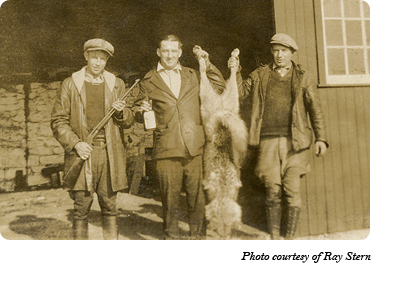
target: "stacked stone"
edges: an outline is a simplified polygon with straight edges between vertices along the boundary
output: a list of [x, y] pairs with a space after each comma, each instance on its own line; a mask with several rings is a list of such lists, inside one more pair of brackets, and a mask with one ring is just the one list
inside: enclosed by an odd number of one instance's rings
[[145, 153], [145, 148], [152, 147], [153, 140], [153, 136], [152, 131], [145, 131], [142, 124], [136, 123], [129, 129], [124, 129], [124, 138], [126, 146], [127, 153], [127, 157], [134, 157]]
[[23, 85], [11, 86], [11, 85], [0, 89], [0, 190], [7, 191], [14, 191], [16, 171], [20, 170], [24, 176], [26, 173], [26, 161], [25, 157], [27, 144], [26, 141], [25, 114], [25, 95]]
[[[58, 141], [53, 137], [50, 125], [51, 113], [61, 82], [54, 82], [50, 83], [31, 83], [28, 97], [28, 106], [25, 108], [25, 93], [23, 85], [11, 86], [0, 88], [0, 191], [15, 191], [16, 171], [20, 170], [25, 179], [26, 183], [30, 188], [50, 183], [50, 178], [42, 174], [43, 169], [51, 166], [64, 164], [64, 151]], [[137, 123], [124, 131], [124, 138], [127, 150], [127, 156], [131, 164], [137, 156], [144, 154], [146, 147], [152, 147], [152, 132], [146, 132], [141, 124]]]
[[53, 136], [50, 125], [51, 113], [59, 87], [60, 87], [61, 82], [46, 83], [48, 84], [33, 83], [30, 85], [29, 102], [29, 113], [27, 126], [28, 136], [28, 140], [27, 144], [29, 149], [27, 167], [28, 165], [28, 173], [27, 182], [29, 186], [41, 185], [50, 182], [50, 178], [42, 175], [41, 171], [48, 166], [64, 164], [64, 151], [60, 144]]

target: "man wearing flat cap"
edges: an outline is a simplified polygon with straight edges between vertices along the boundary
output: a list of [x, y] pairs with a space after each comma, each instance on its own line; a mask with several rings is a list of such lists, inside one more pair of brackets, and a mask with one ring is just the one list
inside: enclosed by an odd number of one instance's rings
[[[51, 118], [51, 127], [55, 137], [61, 144], [65, 151], [65, 170], [69, 168], [69, 164], [78, 156], [85, 160], [79, 177], [70, 192], [70, 196], [74, 201], [73, 229], [74, 233], [74, 239], [88, 239], [88, 216], [93, 200], [93, 193], [96, 192], [102, 215], [103, 239], [118, 239], [116, 200], [117, 192], [127, 188], [126, 169], [126, 154], [122, 139], [122, 129], [131, 127], [134, 118], [130, 108], [126, 107], [125, 101], [118, 100], [125, 94], [125, 87], [124, 82], [113, 74], [104, 70], [109, 57], [113, 56], [114, 48], [110, 43], [102, 39], [90, 39], [84, 45], [84, 56], [88, 64], [63, 81], [56, 99]], [[94, 138], [91, 146], [84, 141], [87, 136], [109, 111], [112, 107], [115, 111], [113, 116]]]
[[[259, 155], [255, 172], [264, 184], [266, 189], [266, 210], [268, 229], [271, 239], [276, 240], [281, 239], [281, 227], [282, 225], [285, 239], [293, 239], [297, 226], [301, 206], [300, 185], [300, 178], [309, 171], [308, 152], [313, 140], [308, 118], [315, 136], [315, 152], [317, 156], [324, 155], [328, 146], [326, 138], [324, 118], [321, 108], [320, 100], [314, 93], [314, 82], [309, 75], [291, 60], [298, 47], [294, 40], [287, 34], [279, 33], [272, 37], [270, 42], [273, 58], [272, 62], [253, 71], [245, 81], [238, 71], [237, 80], [241, 101], [248, 101], [252, 108], [249, 136], [249, 146], [259, 147]], [[228, 68], [234, 68], [239, 67], [239, 58], [231, 57], [228, 62]]]

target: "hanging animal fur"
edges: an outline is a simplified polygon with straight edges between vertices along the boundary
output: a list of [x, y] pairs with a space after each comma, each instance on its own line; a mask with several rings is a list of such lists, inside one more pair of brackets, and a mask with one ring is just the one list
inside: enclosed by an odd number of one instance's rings
[[[221, 238], [228, 239], [231, 234], [232, 228], [237, 228], [241, 222], [241, 208], [236, 201], [239, 189], [242, 185], [240, 178], [240, 163], [242, 158], [246, 154], [247, 144], [247, 129], [245, 124], [239, 115], [239, 108], [238, 91], [236, 79], [236, 69], [231, 69], [231, 74], [226, 86], [225, 90], [222, 94], [218, 94], [211, 85], [206, 75], [206, 65], [205, 61], [202, 57], [199, 61], [201, 79], [200, 86], [201, 114], [206, 136], [206, 143], [204, 155], [204, 168], [205, 172], [203, 184], [210, 201], [206, 208], [206, 219], [210, 222], [208, 227], [218, 233]], [[196, 45], [193, 50], [196, 55], [202, 48]], [[239, 55], [239, 50], [235, 49], [231, 55], [236, 57]]]

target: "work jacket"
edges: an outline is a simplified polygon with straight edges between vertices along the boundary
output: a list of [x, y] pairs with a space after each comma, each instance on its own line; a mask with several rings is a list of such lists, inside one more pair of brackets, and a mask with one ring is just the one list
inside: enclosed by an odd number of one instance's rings
[[[314, 92], [314, 83], [312, 79], [308, 74], [292, 61], [293, 68], [292, 81], [291, 85], [292, 89], [291, 95], [292, 99], [292, 121], [291, 125], [292, 143], [294, 151], [298, 151], [309, 148], [313, 141], [312, 128], [313, 129], [316, 141], [323, 141], [328, 147], [323, 113], [321, 107], [320, 100]], [[239, 71], [237, 75], [238, 90], [241, 102], [250, 98], [252, 109], [249, 132], [249, 145], [257, 147], [260, 143], [260, 136], [268, 84], [270, 72], [273, 70], [273, 61], [270, 64], [262, 66], [251, 73], [247, 79], [243, 80]], [[310, 119], [310, 126], [308, 120], [308, 114]]]
[[[177, 98], [164, 81], [158, 71], [154, 69], [147, 73], [141, 82], [137, 103], [137, 105], [143, 100], [152, 100], [152, 108], [156, 116], [157, 127], [154, 131], [154, 140], [153, 159], [159, 159], [177, 157], [197, 156], [203, 154], [203, 147], [205, 143], [204, 129], [202, 124], [200, 112], [199, 83], [199, 72], [193, 69], [181, 66], [181, 86], [180, 93]], [[219, 70], [214, 65], [210, 64], [206, 72], [208, 78], [216, 91], [222, 92], [225, 86], [225, 81]]]
[[[85, 77], [85, 66], [83, 69], [74, 73], [62, 83], [53, 108], [51, 118], [51, 126], [54, 136], [61, 144], [65, 151], [65, 173], [77, 154], [74, 147], [79, 141], [84, 141], [90, 132], [87, 124], [86, 107], [86, 98], [84, 81]], [[130, 108], [123, 108], [123, 119], [118, 119], [113, 115], [105, 127], [106, 145], [108, 154], [111, 182], [113, 191], [118, 191], [128, 188], [126, 173], [126, 152], [123, 141], [123, 133], [122, 129], [131, 127], [134, 121], [134, 118]], [[111, 109], [112, 103], [123, 96], [125, 92], [125, 86], [123, 81], [111, 73], [104, 71], [103, 74], [105, 81], [105, 115]], [[91, 187], [91, 158], [87, 158], [89, 163], [85, 163], [84, 168], [81, 173], [85, 173], [85, 178], [87, 183], [87, 187]]]

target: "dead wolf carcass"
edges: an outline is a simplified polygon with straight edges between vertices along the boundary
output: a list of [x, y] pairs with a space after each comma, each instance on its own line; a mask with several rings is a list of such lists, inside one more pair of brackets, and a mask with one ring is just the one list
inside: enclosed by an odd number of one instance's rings
[[[200, 86], [201, 114], [206, 136], [206, 143], [204, 155], [204, 170], [205, 172], [203, 184], [210, 202], [206, 207], [206, 218], [209, 222], [209, 228], [216, 231], [222, 239], [229, 239], [231, 234], [232, 228], [237, 228], [241, 222], [241, 208], [236, 201], [239, 189], [242, 185], [240, 178], [240, 165], [241, 159], [245, 156], [247, 147], [247, 129], [245, 124], [239, 115], [239, 98], [236, 77], [236, 69], [231, 69], [231, 74], [225, 90], [222, 94], [218, 94], [212, 87], [206, 75], [206, 65], [205, 61], [202, 57], [199, 61], [201, 79]], [[196, 55], [202, 48], [196, 45], [193, 50]], [[232, 52], [232, 56], [238, 56], [240, 50], [236, 49]]]

